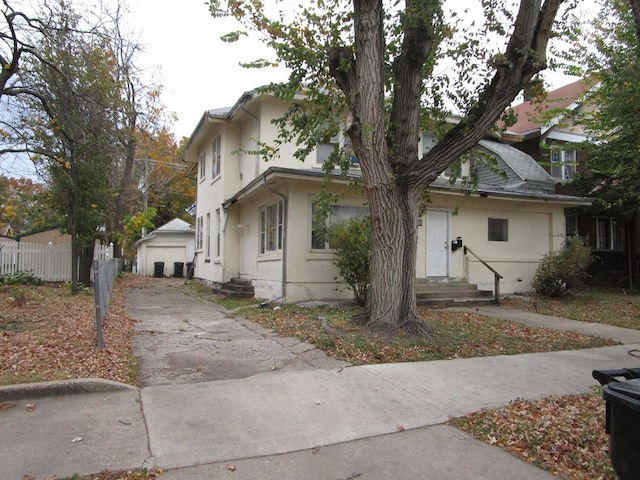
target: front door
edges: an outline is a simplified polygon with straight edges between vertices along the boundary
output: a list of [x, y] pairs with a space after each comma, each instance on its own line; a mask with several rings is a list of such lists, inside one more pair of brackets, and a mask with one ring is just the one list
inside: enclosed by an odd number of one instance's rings
[[448, 277], [449, 241], [449, 212], [442, 210], [427, 210], [426, 227], [426, 246], [427, 250], [426, 259], [426, 267], [427, 277]]

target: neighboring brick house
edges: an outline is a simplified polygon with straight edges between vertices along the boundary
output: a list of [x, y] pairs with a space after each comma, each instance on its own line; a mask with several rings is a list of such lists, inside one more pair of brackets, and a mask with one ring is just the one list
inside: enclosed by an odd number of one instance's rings
[[[582, 126], [575, 122], [579, 115], [593, 107], [584, 99], [589, 90], [596, 87], [593, 81], [582, 79], [546, 93], [542, 100], [535, 98], [535, 88], [539, 85], [534, 83], [532, 95], [525, 94], [525, 101], [512, 108], [517, 120], [502, 133], [502, 140], [534, 158], [558, 181], [557, 192], [588, 195], [589, 192], [578, 192], [571, 185], [577, 174], [585, 170], [585, 155], [577, 145], [589, 138]], [[604, 286], [633, 286], [638, 279], [638, 222], [633, 219], [595, 212], [592, 207], [566, 208], [566, 235], [582, 235], [588, 238], [596, 259], [593, 265], [591, 284]]]

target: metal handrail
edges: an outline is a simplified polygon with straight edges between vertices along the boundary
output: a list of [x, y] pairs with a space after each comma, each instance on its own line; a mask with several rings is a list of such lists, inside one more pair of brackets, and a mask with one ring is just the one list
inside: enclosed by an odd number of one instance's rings
[[463, 247], [464, 254], [470, 253], [481, 263], [491, 271], [494, 275], [494, 296], [496, 305], [500, 306], [500, 293], [499, 280], [505, 278], [491, 266], [472, 251], [467, 245]]

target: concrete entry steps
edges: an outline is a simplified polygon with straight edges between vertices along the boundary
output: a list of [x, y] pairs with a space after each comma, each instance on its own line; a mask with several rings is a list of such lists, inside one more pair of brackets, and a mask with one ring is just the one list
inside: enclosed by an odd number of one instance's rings
[[442, 305], [446, 306], [494, 303], [493, 293], [491, 291], [479, 290], [477, 285], [462, 281], [444, 279], [441, 281], [434, 281], [427, 279], [419, 279], [416, 284], [416, 296], [418, 305]]
[[221, 288], [216, 289], [216, 292], [224, 295], [228, 298], [253, 298], [255, 294], [254, 292], [254, 288], [251, 283], [251, 281], [237, 278], [232, 278], [230, 282], [223, 284]]

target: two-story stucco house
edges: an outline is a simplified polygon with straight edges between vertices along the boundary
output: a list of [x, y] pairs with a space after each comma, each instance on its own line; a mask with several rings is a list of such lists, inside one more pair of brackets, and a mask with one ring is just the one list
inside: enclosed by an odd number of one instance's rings
[[[250, 152], [257, 150], [257, 145], [274, 144], [277, 132], [271, 120], [283, 116], [289, 104], [270, 95], [251, 91], [241, 96], [233, 107], [206, 111], [197, 125], [182, 156], [198, 176], [197, 196], [195, 278], [216, 287], [237, 277], [253, 284], [256, 297], [287, 302], [334, 298], [351, 298], [351, 292], [337, 287], [337, 273], [329, 246], [314, 236], [312, 219], [314, 203], [323, 176], [321, 166], [332, 146], [320, 145], [302, 162], [294, 157], [295, 145], [282, 146], [278, 157], [269, 162]], [[467, 246], [502, 275], [500, 290], [506, 293], [531, 291], [530, 282], [542, 255], [560, 247], [565, 237], [565, 207], [584, 204], [585, 199], [555, 194], [555, 180], [528, 155], [506, 144], [485, 140], [476, 149], [494, 158], [505, 175], [497, 175], [485, 167], [463, 164], [463, 176], [476, 167], [479, 184], [475, 191], [466, 190], [460, 182], [451, 183], [445, 175], [431, 186], [430, 201], [420, 223], [417, 275], [420, 279], [436, 281], [468, 281], [486, 290], [494, 289], [494, 274], [459, 245]], [[337, 217], [350, 216], [365, 209], [366, 197], [352, 195], [337, 203], [332, 214]], [[349, 176], [359, 176], [359, 170], [355, 164], [347, 176], [336, 176], [331, 187], [337, 192], [348, 188]], [[420, 141], [423, 151], [433, 146], [434, 137], [425, 133]]]

